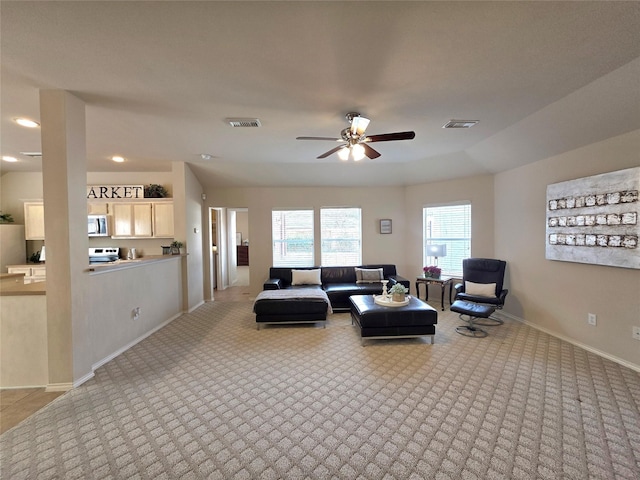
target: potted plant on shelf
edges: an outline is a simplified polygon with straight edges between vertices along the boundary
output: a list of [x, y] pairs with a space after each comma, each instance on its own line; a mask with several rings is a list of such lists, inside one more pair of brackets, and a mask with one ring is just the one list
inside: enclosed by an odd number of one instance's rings
[[404, 302], [406, 293], [408, 293], [408, 289], [403, 285], [399, 283], [395, 283], [390, 289], [388, 293], [392, 295], [392, 301], [397, 302]]
[[144, 198], [165, 198], [169, 196], [168, 192], [164, 186], [157, 184], [151, 184], [144, 187]]
[[13, 223], [14, 221], [14, 220], [11, 214], [2, 214], [0, 211], [0, 223], [4, 224], [7, 223]]
[[441, 269], [439, 267], [435, 266], [426, 266], [423, 268], [424, 276], [427, 278], [432, 278], [436, 279], [440, 278], [441, 273]]
[[179, 255], [181, 252], [181, 248], [183, 247], [183, 243], [179, 241], [175, 240], [170, 244], [171, 249], [171, 253], [174, 255]]

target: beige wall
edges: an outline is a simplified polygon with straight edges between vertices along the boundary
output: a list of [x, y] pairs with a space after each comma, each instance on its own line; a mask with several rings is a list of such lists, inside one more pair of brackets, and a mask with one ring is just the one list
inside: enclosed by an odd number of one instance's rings
[[407, 246], [407, 262], [413, 273], [420, 273], [422, 267], [423, 229], [423, 222], [422, 217], [423, 207], [464, 202], [471, 202], [471, 217], [472, 234], [471, 253], [473, 257], [494, 258], [494, 203], [493, 176], [485, 175], [429, 184], [406, 187], [405, 193], [405, 204], [408, 217]]
[[202, 187], [188, 165], [182, 162], [172, 162], [172, 176], [174, 193], [174, 211], [175, 239], [184, 242], [187, 256], [183, 264], [183, 288], [184, 310], [191, 311], [204, 302], [204, 275], [203, 236], [207, 234], [203, 231], [202, 210], [203, 212]]
[[[182, 257], [168, 255], [167, 259], [149, 264], [139, 264], [130, 268], [104, 273], [91, 274], [88, 278], [91, 295], [88, 318], [91, 359], [90, 365], [95, 368], [125, 349], [137, 340], [153, 331], [182, 312]], [[140, 318], [134, 321], [132, 313], [135, 307], [140, 307]]]
[[[253, 188], [213, 189], [207, 192], [207, 206], [215, 207], [248, 208], [250, 239], [250, 282], [252, 295], [257, 295], [262, 289], [262, 283], [267, 279], [272, 257], [271, 246], [271, 210], [281, 208], [314, 208], [316, 212], [316, 231], [319, 231], [319, 208], [324, 207], [349, 206], [362, 207], [363, 243], [363, 263], [392, 263], [397, 265], [399, 274], [403, 275], [407, 270], [405, 263], [405, 239], [406, 221], [404, 205], [404, 187], [381, 187], [379, 188]], [[380, 235], [378, 221], [383, 218], [393, 219], [393, 234]], [[316, 264], [320, 263], [319, 245], [316, 249]], [[406, 274], [410, 276], [416, 267], [412, 267]]]
[[[503, 173], [495, 175], [495, 215], [496, 219], [495, 254], [508, 261], [509, 289], [505, 311], [536, 326], [640, 367], [640, 342], [631, 338], [632, 325], [640, 326], [640, 270], [545, 260], [546, 185], [553, 183], [624, 169], [640, 165], [640, 130]], [[597, 326], [593, 327], [587, 324], [587, 313], [597, 314]]]

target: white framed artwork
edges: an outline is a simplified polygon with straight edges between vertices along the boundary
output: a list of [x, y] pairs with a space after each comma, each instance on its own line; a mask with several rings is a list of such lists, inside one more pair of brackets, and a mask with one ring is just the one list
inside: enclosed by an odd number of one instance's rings
[[636, 167], [603, 174], [548, 185], [546, 195], [546, 259], [640, 269], [640, 249], [638, 242], [640, 235], [640, 204], [639, 200], [640, 180], [640, 167]]

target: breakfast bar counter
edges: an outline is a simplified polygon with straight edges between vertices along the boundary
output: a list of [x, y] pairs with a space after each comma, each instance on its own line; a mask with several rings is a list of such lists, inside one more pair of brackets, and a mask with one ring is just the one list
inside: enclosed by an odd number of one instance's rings
[[122, 259], [111, 262], [90, 265], [88, 271], [91, 275], [111, 272], [131, 268], [135, 268], [148, 265], [152, 263], [156, 263], [184, 257], [188, 254], [182, 254], [178, 255], [151, 255], [129, 260]]

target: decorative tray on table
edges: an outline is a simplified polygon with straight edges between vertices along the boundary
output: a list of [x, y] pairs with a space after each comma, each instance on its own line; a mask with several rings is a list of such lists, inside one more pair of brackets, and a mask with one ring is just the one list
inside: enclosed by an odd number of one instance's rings
[[405, 300], [401, 302], [396, 302], [391, 299], [391, 296], [379, 295], [374, 295], [374, 302], [379, 305], [383, 306], [392, 307], [399, 307], [408, 305], [410, 301], [410, 295], [405, 295]]

